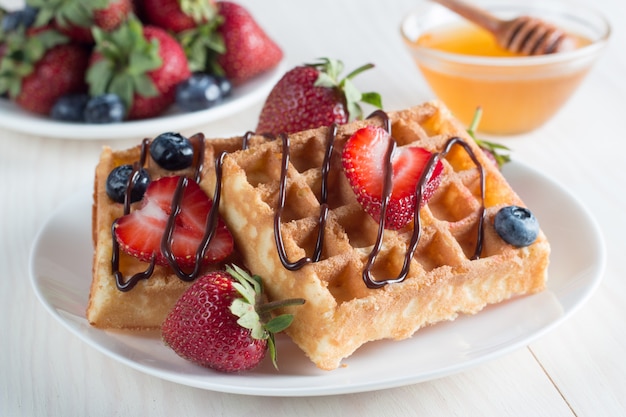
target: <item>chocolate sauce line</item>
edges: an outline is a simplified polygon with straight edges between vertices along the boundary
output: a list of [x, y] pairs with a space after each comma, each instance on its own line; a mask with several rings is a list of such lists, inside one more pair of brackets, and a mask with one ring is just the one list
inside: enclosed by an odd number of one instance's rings
[[[117, 226], [118, 218], [112, 224], [111, 228], [112, 246], [112, 254], [111, 261], [112, 271], [116, 281], [117, 288], [121, 291], [128, 291], [135, 287], [138, 282], [143, 279], [148, 279], [153, 273], [156, 261], [156, 254], [153, 255], [149, 264], [146, 270], [135, 274], [125, 280], [123, 275], [119, 269], [119, 263], [120, 251], [119, 244], [115, 237], [115, 229]], [[147, 151], [150, 141], [148, 138], [144, 138], [141, 144], [140, 159], [132, 164], [132, 169], [127, 187], [125, 191], [123, 209], [123, 215], [130, 214], [131, 198], [132, 191], [139, 178], [139, 172], [144, 165], [147, 155]]]
[[[185, 273], [177, 263], [171, 249], [174, 228], [176, 218], [180, 212], [180, 206], [189, 178], [180, 176], [172, 201], [172, 208], [160, 246], [161, 251], [178, 277], [183, 280], [190, 281], [196, 278], [201, 268], [201, 262], [216, 231], [219, 201], [221, 193], [220, 180], [216, 185], [216, 192], [212, 207], [207, 218], [207, 223], [202, 241], [195, 254], [195, 265], [191, 273]], [[140, 280], [151, 278], [156, 264], [156, 254], [153, 255], [147, 269], [133, 275], [125, 280], [119, 268], [120, 247], [115, 237], [115, 230], [118, 220], [113, 221], [111, 229], [112, 241], [112, 255], [111, 262], [113, 274], [116, 280], [116, 286], [121, 291], [130, 291]], [[146, 138], [142, 142], [139, 162], [133, 163], [133, 168], [125, 194], [124, 207], [124, 215], [130, 214], [130, 198], [132, 190], [139, 177], [139, 171], [145, 164], [150, 140]], [[189, 138], [194, 146], [194, 162], [195, 166], [194, 175], [194, 180], [199, 183], [204, 164], [204, 135], [200, 133]], [[222, 154], [220, 155], [219, 164], [221, 169]]]
[[242, 150], [244, 150], [248, 149], [250, 139], [255, 133], [251, 131], [248, 131], [243, 135], [242, 140], [242, 147], [241, 145]]
[[287, 174], [290, 157], [290, 143], [288, 135], [284, 134], [278, 135], [282, 142], [282, 150], [281, 173], [279, 192], [279, 200], [274, 219], [274, 231], [275, 241], [280, 260], [284, 267], [289, 270], [296, 270], [301, 268], [305, 265], [314, 262], [318, 262], [321, 258], [326, 225], [329, 209], [327, 201], [328, 197], [328, 177], [330, 169], [330, 165], [337, 131], [337, 125], [333, 124], [329, 127], [328, 134], [328, 142], [322, 166], [322, 179], [321, 183], [319, 225], [313, 256], [309, 257], [305, 256], [294, 262], [290, 262], [287, 256], [284, 245], [281, 229], [282, 213], [285, 207]]
[[420, 176], [415, 192], [414, 227], [410, 243], [405, 254], [403, 266], [399, 274], [396, 278], [377, 280], [371, 275], [371, 270], [382, 247], [386, 211], [392, 188], [391, 178], [392, 174], [391, 158], [395, 147], [395, 142], [392, 138], [386, 154], [385, 179], [383, 193], [383, 201], [377, 238], [362, 274], [363, 279], [367, 287], [373, 289], [382, 287], [388, 284], [401, 282], [407, 277], [410, 267], [410, 263], [418, 246], [421, 234], [421, 223], [419, 213], [423, 198], [424, 189], [431, 177], [438, 162], [447, 155], [454, 145], [462, 146], [479, 170], [481, 195], [481, 204], [477, 232], [477, 239], [475, 251], [471, 259], [474, 260], [479, 258], [482, 251], [484, 232], [485, 208], [484, 202], [485, 198], [485, 180], [484, 169], [467, 143], [458, 137], [449, 139], [441, 152], [432, 154]]
[[201, 176], [204, 166], [205, 143], [204, 138], [205, 140], [204, 134], [200, 133], [197, 133], [190, 138], [190, 140], [194, 146], [194, 162], [195, 166], [194, 177], [196, 183], [200, 183]]
[[187, 274], [178, 264], [172, 251], [173, 235], [175, 228], [175, 220], [181, 211], [180, 207], [184, 193], [189, 181], [187, 177], [180, 176], [172, 202], [171, 211], [161, 242], [160, 247], [162, 253], [167, 260], [169, 265], [180, 279], [187, 282], [192, 281], [198, 277], [202, 264], [202, 259], [206, 255], [209, 246], [217, 231], [219, 205], [221, 198], [221, 177], [223, 158], [226, 152], [222, 152], [216, 159], [216, 174], [218, 178], [215, 187], [213, 203], [208, 215], [202, 240], [196, 251], [193, 271]]
[[[480, 175], [481, 203], [477, 233], [476, 248], [472, 259], [478, 259], [482, 251], [484, 230], [485, 210], [485, 176], [483, 168], [470, 147], [460, 138], [452, 137], [441, 152], [432, 154], [421, 175], [415, 190], [416, 202], [414, 217], [414, 228], [410, 243], [406, 252], [402, 270], [396, 278], [377, 280], [372, 277], [371, 270], [382, 247], [385, 222], [385, 215], [391, 195], [392, 185], [392, 157], [397, 145], [395, 140], [391, 139], [385, 155], [384, 182], [381, 215], [376, 241], [363, 271], [363, 279], [368, 288], [379, 288], [389, 284], [403, 281], [408, 274], [411, 260], [419, 243], [421, 232], [419, 212], [425, 187], [430, 179], [438, 162], [447, 155], [454, 145], [462, 146], [477, 167]], [[328, 202], [328, 178], [331, 160], [337, 133], [337, 125], [333, 123], [328, 132], [327, 147], [322, 168], [319, 226], [313, 257], [305, 256], [294, 262], [290, 262], [287, 256], [281, 231], [282, 214], [285, 207], [287, 184], [287, 174], [290, 161], [290, 142], [287, 134], [278, 135], [282, 142], [281, 172], [278, 203], [274, 220], [275, 242], [279, 256], [284, 267], [289, 270], [297, 270], [310, 263], [320, 261], [329, 209]], [[180, 177], [172, 202], [172, 209], [161, 244], [161, 250], [178, 277], [186, 281], [194, 280], [199, 273], [201, 262], [216, 232], [221, 194], [222, 167], [226, 152], [222, 152], [215, 160], [216, 180], [213, 205], [209, 213], [203, 239], [196, 253], [194, 270], [188, 274], [179, 267], [171, 250], [172, 240], [176, 217], [179, 213], [183, 195], [189, 179], [185, 177]], [[119, 247], [114, 231], [118, 220], [114, 220], [111, 230], [113, 242], [112, 267], [118, 289], [122, 291], [127, 291], [133, 288], [139, 280], [149, 278], [153, 273], [156, 261], [156, 254], [153, 255], [147, 269], [135, 274], [125, 281], [119, 269]], [[139, 171], [145, 164], [149, 139], [143, 139], [140, 160], [133, 164], [133, 171], [125, 194], [124, 214], [130, 213], [130, 197], [132, 189], [139, 177]], [[204, 135], [198, 134], [192, 137], [197, 145], [195, 161], [196, 166], [194, 178], [199, 182], [203, 167], [204, 147]], [[381, 117], [385, 128], [391, 135], [391, 122], [386, 112], [378, 109], [367, 118]], [[254, 133], [248, 131], [242, 138], [242, 149], [247, 149], [249, 140]]]

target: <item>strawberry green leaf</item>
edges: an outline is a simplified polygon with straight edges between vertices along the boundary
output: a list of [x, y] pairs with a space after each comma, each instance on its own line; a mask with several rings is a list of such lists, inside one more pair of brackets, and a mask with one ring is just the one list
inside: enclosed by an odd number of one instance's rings
[[278, 369], [277, 357], [277, 353], [274, 334], [272, 333], [271, 332], [268, 338], [268, 352], [273, 364], [274, 368]]
[[230, 310], [234, 315], [238, 317], [237, 323], [243, 328], [251, 330], [251, 336], [255, 339], [263, 339], [267, 338], [267, 333], [264, 328], [259, 316], [255, 309], [254, 305], [241, 298], [237, 298], [231, 303]]
[[90, 86], [90, 94], [94, 96], [100, 95], [105, 93], [110, 82], [112, 73], [111, 62], [105, 60], [101, 60], [92, 65], [87, 73], [86, 80]]
[[234, 299], [230, 307], [230, 311], [238, 318], [238, 324], [244, 328], [251, 330], [253, 339], [265, 339], [267, 335], [263, 327], [260, 316], [256, 310], [257, 295], [261, 290], [260, 283], [242, 269], [236, 266], [228, 267], [225, 269], [234, 278], [233, 286], [242, 297]]
[[349, 116], [349, 121], [362, 118], [363, 114], [360, 101], [374, 106], [378, 108], [382, 108], [382, 99], [378, 93], [370, 92], [364, 94], [359, 91], [352, 81], [352, 79], [361, 73], [374, 67], [374, 65], [369, 63], [361, 66], [350, 72], [347, 76], [340, 80], [339, 77], [344, 68], [343, 61], [326, 58], [321, 58], [319, 62], [312, 64], [306, 64], [317, 69], [319, 73], [318, 77], [314, 84], [315, 87], [335, 88], [341, 92], [345, 98], [345, 103]]
[[290, 314], [284, 314], [274, 318], [268, 322], [265, 326], [266, 330], [272, 333], [277, 333], [281, 332], [289, 327], [293, 321], [294, 317]]
[[158, 95], [159, 93], [151, 79], [149, 77], [142, 75], [138, 75], [132, 78], [133, 84], [133, 88], [136, 93], [144, 97], [153, 97]]
[[135, 94], [146, 97], [156, 96], [158, 92], [149, 74], [162, 66], [162, 60], [159, 54], [159, 44], [157, 40], [150, 41], [143, 35], [143, 26], [137, 18], [131, 16], [126, 22], [113, 31], [105, 31], [94, 27], [92, 31], [95, 42], [95, 52], [101, 54], [101, 59], [91, 66], [87, 72], [86, 79], [89, 86], [89, 93], [93, 96], [109, 93], [117, 94], [124, 103], [127, 109], [131, 108]]
[[362, 93], [361, 97], [361, 101], [369, 104], [377, 108], [382, 109], [383, 105], [382, 102], [382, 98], [380, 94], [376, 92], [365, 92], [367, 93]]
[[347, 78], [343, 82], [343, 90], [345, 94], [347, 108], [350, 116], [350, 120], [358, 119], [362, 118], [363, 113], [361, 107], [359, 103], [362, 97], [362, 95], [355, 85]]
[[73, 25], [83, 27], [88, 27], [92, 26], [94, 11], [104, 9], [109, 5], [109, 0], [91, 0], [87, 1], [81, 0], [27, 0], [26, 3], [30, 6], [37, 8], [39, 11], [35, 23], [36, 26], [43, 26], [53, 21], [61, 27], [65, 27]]
[[207, 23], [198, 25], [197, 27], [180, 32], [177, 37], [187, 57], [191, 72], [200, 71], [205, 71], [223, 75], [223, 71], [217, 63], [218, 56], [226, 52], [226, 49], [222, 35], [217, 30], [223, 21], [222, 16], [217, 16], [212, 20], [208, 21]]
[[191, 17], [196, 23], [200, 23], [206, 21], [212, 20], [217, 14], [217, 10], [215, 6], [209, 1], [205, 0], [182, 0], [179, 2], [182, 12]]
[[336, 80], [329, 75], [329, 74], [324, 72], [320, 72], [320, 73], [314, 84], [315, 87], [320, 87], [333, 88], [337, 86]]
[[348, 74], [345, 78], [346, 79], [352, 79], [354, 78], [359, 74], [367, 70], [374, 68], [374, 64], [369, 63], [359, 67]]
[[0, 61], [0, 93], [8, 93], [12, 98], [20, 94], [22, 79], [31, 74], [37, 64], [44, 56], [48, 51], [57, 46], [68, 42], [69, 38], [53, 29], [49, 29], [43, 30], [34, 34], [27, 34], [24, 28], [20, 28], [15, 31], [10, 33], [4, 38], [3, 43], [4, 49], [2, 58]]
[[[505, 164], [511, 161], [510, 153], [510, 149], [506, 146], [477, 138], [475, 133], [482, 116], [482, 108], [478, 107], [467, 131], [470, 136], [477, 144], [480, 147], [491, 154], [495, 160], [500, 169]], [[507, 153], [502, 153], [503, 150]]]
[[126, 107], [132, 102], [133, 98], [133, 80], [128, 77], [114, 77], [111, 81], [107, 88], [107, 92], [112, 92], [118, 95]]

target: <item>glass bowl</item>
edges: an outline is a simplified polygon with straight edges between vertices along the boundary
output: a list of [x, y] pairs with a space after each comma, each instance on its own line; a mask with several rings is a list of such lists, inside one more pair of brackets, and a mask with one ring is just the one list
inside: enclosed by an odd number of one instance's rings
[[469, 125], [478, 107], [482, 107], [482, 115], [478, 128], [481, 132], [496, 134], [516, 134], [534, 130], [550, 119], [573, 94], [601, 53], [609, 39], [611, 30], [609, 23], [599, 12], [589, 7], [566, 0], [473, 0], [472, 3], [503, 19], [510, 19], [522, 15], [534, 16], [560, 27], [581, 40], [579, 47], [572, 51], [536, 56], [480, 56], [459, 52], [444, 51], [417, 42], [421, 36], [461, 25], [471, 25], [463, 18], [440, 5], [429, 1], [423, 1], [401, 21], [401, 34], [410, 53], [433, 92], [461, 121]]

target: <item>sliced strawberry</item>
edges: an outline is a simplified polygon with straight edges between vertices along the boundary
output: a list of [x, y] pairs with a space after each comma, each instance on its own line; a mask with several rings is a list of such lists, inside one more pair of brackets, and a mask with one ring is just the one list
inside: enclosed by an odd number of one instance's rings
[[[390, 143], [393, 139], [384, 128], [369, 126], [359, 130], [347, 141], [342, 154], [342, 162], [346, 176], [354, 191], [359, 202], [367, 213], [371, 215], [376, 221], [380, 220], [382, 204], [382, 197], [385, 179], [386, 154]], [[425, 168], [432, 154], [428, 150], [417, 147], [397, 147], [392, 155], [392, 165], [393, 169], [391, 198], [388, 204], [385, 219], [385, 228], [390, 229], [400, 229], [413, 219], [415, 210], [416, 198], [416, 189]], [[432, 173], [423, 190], [420, 206], [426, 203], [436, 190], [440, 183], [443, 166], [441, 162], [437, 161]]]
[[[171, 211], [172, 202], [180, 177], [175, 176], [161, 178], [150, 183], [143, 198], [140, 208], [127, 215], [120, 218], [115, 227], [115, 236], [123, 251], [143, 261], [149, 262], [151, 258], [156, 253], [156, 262], [160, 265], [168, 265], [168, 261], [161, 251], [160, 246]], [[212, 206], [212, 202], [195, 182], [189, 179], [181, 200], [180, 211], [176, 217], [172, 240], [172, 253], [178, 265], [183, 268], [194, 266], [196, 253], [204, 236], [208, 216]], [[223, 221], [219, 219], [215, 234], [203, 259], [203, 263], [217, 262], [225, 258], [232, 252], [234, 244], [231, 235]]]

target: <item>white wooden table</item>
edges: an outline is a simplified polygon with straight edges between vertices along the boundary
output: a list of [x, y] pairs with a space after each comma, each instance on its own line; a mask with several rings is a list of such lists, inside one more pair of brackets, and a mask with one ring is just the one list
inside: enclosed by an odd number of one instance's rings
[[[171, 383], [134, 370], [87, 346], [49, 315], [38, 302], [28, 280], [29, 252], [35, 236], [50, 212], [83, 185], [89, 183], [102, 145], [108, 143], [120, 148], [134, 145], [139, 138], [110, 141], [57, 140], [0, 130], [0, 330], [0, 416], [184, 415], [189, 416], [406, 416], [626, 416], [626, 268], [622, 262], [626, 229], [626, 172], [624, 167], [626, 106], [626, 60], [625, 9], [622, 0], [581, 0], [602, 9], [614, 26], [610, 46], [572, 100], [551, 122], [533, 133], [507, 138], [505, 143], [514, 150], [513, 158], [531, 165], [564, 185], [583, 201], [599, 223], [609, 252], [603, 281], [591, 299], [566, 322], [527, 347], [458, 374], [423, 383], [375, 392], [325, 397], [295, 398], [259, 397], [212, 392]], [[373, 0], [262, 1], [240, 0], [284, 47], [288, 67], [324, 56], [342, 58], [349, 69], [368, 61], [376, 64], [376, 69], [360, 76], [359, 85], [377, 89], [384, 97], [386, 109], [400, 109], [432, 98], [402, 45], [398, 29], [400, 18], [413, 6], [410, 0], [377, 1]], [[194, 129], [215, 136], [254, 128], [260, 105], [216, 123]], [[5, 6], [15, 6], [19, 1], [3, 0]]]

